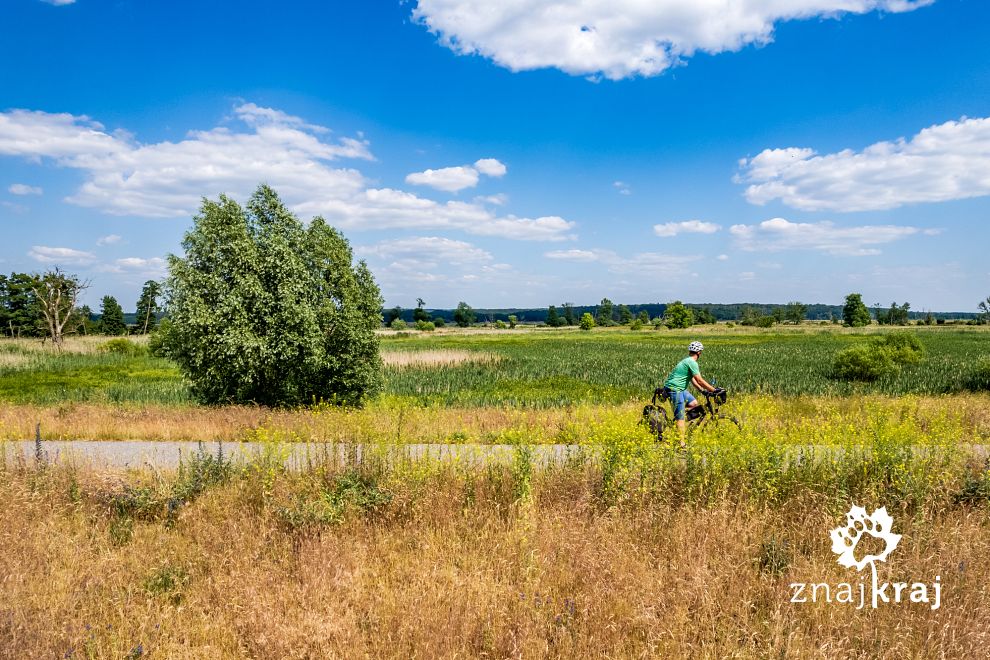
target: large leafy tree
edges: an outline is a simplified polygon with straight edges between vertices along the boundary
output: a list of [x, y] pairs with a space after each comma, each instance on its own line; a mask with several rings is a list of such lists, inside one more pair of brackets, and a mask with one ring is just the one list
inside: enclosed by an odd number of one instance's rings
[[161, 286], [158, 281], [150, 280], [145, 282], [136, 306], [136, 322], [141, 334], [145, 334], [154, 329], [157, 322], [157, 315], [160, 311], [159, 299], [161, 295]]
[[846, 297], [843, 309], [843, 318], [845, 325], [852, 327], [862, 327], [870, 324], [871, 320], [871, 316], [869, 311], [862, 299], [861, 293], [851, 293]]
[[364, 262], [354, 263], [352, 251], [344, 236], [318, 216], [306, 227], [286, 208], [272, 188], [262, 185], [244, 208], [223, 195], [217, 201], [205, 200], [191, 230], [183, 238], [184, 257], [170, 255], [166, 291], [170, 321], [163, 339], [166, 349], [192, 383], [194, 392], [204, 403], [251, 402], [269, 405], [298, 405], [317, 399], [355, 405], [382, 388], [382, 367], [375, 330], [380, 326], [383, 300], [378, 287]]
[[598, 312], [596, 320], [597, 325], [602, 326], [608, 326], [613, 324], [614, 304], [609, 298], [603, 298], [598, 307]]
[[668, 328], [675, 329], [691, 327], [694, 323], [694, 316], [692, 310], [685, 306], [682, 302], [678, 300], [668, 305], [665, 310], [665, 323]]
[[100, 325], [102, 333], [108, 335], [120, 335], [127, 334], [127, 326], [125, 322], [122, 308], [116, 298], [108, 295], [103, 297], [101, 303], [101, 318]]
[[465, 302], [459, 302], [453, 314], [453, 319], [458, 326], [463, 327], [467, 327], [473, 324], [476, 320], [476, 315], [472, 307]]

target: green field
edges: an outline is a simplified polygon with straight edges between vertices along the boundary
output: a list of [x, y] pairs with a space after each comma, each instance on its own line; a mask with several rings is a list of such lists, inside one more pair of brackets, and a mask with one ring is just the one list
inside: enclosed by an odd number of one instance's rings
[[[707, 347], [702, 360], [702, 373], [735, 392], [751, 394], [802, 395], [899, 394], [943, 394], [965, 390], [966, 375], [979, 359], [990, 356], [990, 333], [981, 328], [953, 329], [912, 328], [926, 348], [925, 360], [872, 383], [844, 382], [831, 376], [831, 363], [837, 351], [883, 331], [855, 332], [827, 327], [808, 327], [762, 331], [725, 327], [677, 331], [598, 330], [593, 332], [536, 330], [393, 334], [382, 337], [382, 350], [387, 353], [451, 350], [486, 354], [491, 360], [442, 366], [387, 367], [386, 394], [434, 405], [555, 407], [577, 403], [619, 403], [646, 397], [682, 355], [689, 340], [700, 339]], [[61, 402], [194, 404], [182, 375], [170, 361], [153, 357], [99, 353], [99, 339], [93, 337], [78, 349], [59, 355], [39, 349], [37, 342], [0, 341], [0, 400], [19, 403], [53, 404]]]

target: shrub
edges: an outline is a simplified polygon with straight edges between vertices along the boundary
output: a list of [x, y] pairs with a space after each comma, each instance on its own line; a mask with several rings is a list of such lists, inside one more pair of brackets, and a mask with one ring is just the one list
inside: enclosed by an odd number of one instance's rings
[[159, 323], [157, 328], [149, 334], [147, 346], [149, 353], [155, 357], [168, 358], [168, 334], [171, 330], [171, 322], [167, 317]]
[[836, 377], [846, 380], [871, 381], [896, 372], [898, 368], [889, 352], [876, 349], [869, 345], [860, 344], [852, 346], [841, 351], [837, 354], [833, 363], [833, 371]]
[[116, 338], [103, 343], [97, 348], [101, 352], [123, 355], [132, 357], [148, 354], [148, 348], [125, 338]]
[[497, 320], [493, 326], [497, 329], [506, 329], [509, 327], [505, 322], [501, 320]]
[[966, 388], [975, 391], [990, 391], [990, 358], [982, 358], [972, 368], [966, 380]]
[[761, 328], [769, 328], [773, 326], [776, 322], [776, 317], [768, 315], [764, 315], [758, 317], [755, 322], [754, 326]]
[[443, 328], [446, 322], [444, 318], [437, 316], [432, 319], [433, 325], [434, 323], [435, 328]]
[[403, 319], [397, 318], [391, 322], [389, 327], [394, 330], [404, 330], [407, 328], [407, 324]]
[[429, 321], [423, 321], [421, 320], [416, 322], [415, 326], [417, 330], [421, 331], [430, 332], [434, 331], [436, 327], [434, 323]]
[[898, 364], [914, 364], [920, 362], [924, 355], [924, 346], [916, 335], [909, 332], [897, 332], [874, 338], [870, 343], [878, 350], [885, 351], [889, 353], [893, 361]]
[[636, 331], [641, 330], [643, 326], [643, 322], [638, 318], [635, 318], [630, 324], [630, 329]]
[[582, 315], [580, 322], [580, 330], [590, 331], [595, 325], [595, 321], [593, 316], [590, 313], [586, 312]]

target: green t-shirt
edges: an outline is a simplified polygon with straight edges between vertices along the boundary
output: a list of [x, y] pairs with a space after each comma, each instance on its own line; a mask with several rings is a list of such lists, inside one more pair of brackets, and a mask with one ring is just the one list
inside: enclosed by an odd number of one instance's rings
[[696, 360], [691, 357], [687, 357], [678, 363], [672, 371], [663, 385], [675, 392], [686, 390], [689, 380], [694, 376], [700, 374], [700, 369]]

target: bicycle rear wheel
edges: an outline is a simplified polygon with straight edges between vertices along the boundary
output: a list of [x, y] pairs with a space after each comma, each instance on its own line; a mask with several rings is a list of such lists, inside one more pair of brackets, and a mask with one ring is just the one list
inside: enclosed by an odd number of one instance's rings
[[668, 415], [664, 408], [650, 404], [644, 406], [643, 415], [643, 422], [647, 425], [652, 436], [659, 442], [663, 441], [663, 434], [668, 422]]

